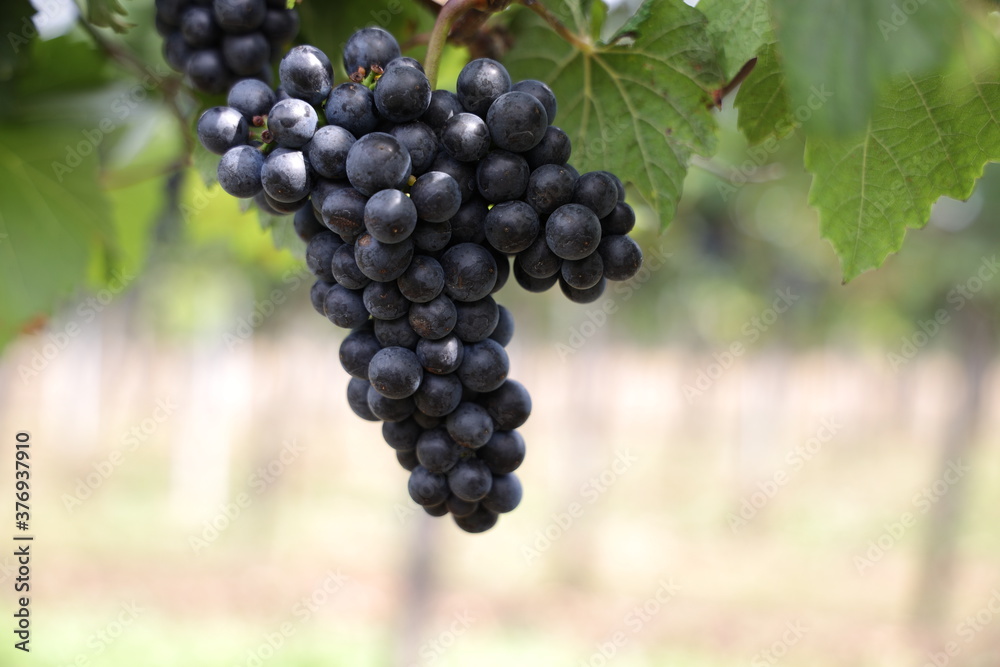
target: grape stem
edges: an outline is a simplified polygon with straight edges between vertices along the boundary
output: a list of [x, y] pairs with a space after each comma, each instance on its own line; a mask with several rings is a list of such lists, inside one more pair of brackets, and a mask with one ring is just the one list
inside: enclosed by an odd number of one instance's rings
[[439, 13], [429, 40], [427, 53], [425, 61], [425, 71], [432, 88], [437, 88], [437, 80], [441, 57], [448, 37], [452, 27], [460, 16], [471, 9], [485, 7], [485, 0], [448, 0]]

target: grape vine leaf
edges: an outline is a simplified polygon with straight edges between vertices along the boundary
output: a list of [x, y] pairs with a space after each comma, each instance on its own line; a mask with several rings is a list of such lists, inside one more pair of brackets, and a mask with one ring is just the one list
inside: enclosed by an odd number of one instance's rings
[[746, 62], [757, 56], [763, 47], [774, 42], [775, 38], [771, 22], [769, 0], [702, 0], [698, 4], [698, 9], [709, 19], [709, 32], [724, 51], [724, 73], [727, 80], [732, 80]]
[[75, 166], [66, 165], [67, 147], [76, 145], [80, 138], [75, 128], [50, 125], [42, 127], [9, 125], [0, 130], [0, 223], [0, 345], [12, 338], [23, 323], [41, 313], [46, 313], [85, 279], [92, 252], [114, 248], [114, 231], [110, 223], [110, 211], [105, 198], [96, 186], [98, 165], [95, 160], [85, 160]]
[[830, 240], [841, 260], [845, 283], [865, 270], [878, 267], [888, 255], [900, 248], [907, 228], [922, 228], [929, 218], [931, 206], [941, 195], [967, 200], [986, 162], [1000, 160], [1000, 68], [992, 66], [984, 69], [958, 69], [918, 78], [904, 74], [885, 86], [866, 130], [852, 138], [807, 137], [804, 163], [814, 176], [809, 202], [820, 210], [822, 236]]
[[764, 46], [757, 57], [757, 63], [747, 78], [741, 85], [735, 97], [734, 106], [738, 111], [738, 127], [752, 146], [771, 138], [780, 139], [792, 131], [796, 127], [787, 91], [787, 85], [775, 44], [771, 43]]
[[805, 128], [814, 133], [845, 135], [863, 130], [873, 110], [880, 87], [894, 76], [906, 72], [919, 76], [937, 70], [947, 61], [957, 40], [962, 14], [954, 0], [917, 1], [883, 0], [773, 0], [772, 13], [781, 51], [793, 110], [803, 108], [818, 91], [829, 92], [828, 99], [811, 112]]
[[677, 0], [646, 0], [632, 18], [607, 42], [589, 42], [590, 19], [580, 3], [567, 0], [552, 5], [586, 44], [582, 49], [563, 40], [542, 22], [523, 15], [517, 41], [506, 61], [514, 79], [533, 78], [548, 81], [560, 102], [555, 124], [565, 129], [573, 141], [573, 163], [580, 171], [603, 169], [616, 173], [622, 180], [631, 183], [667, 224], [674, 215], [691, 154], [712, 155], [716, 146], [716, 122], [711, 112], [712, 93], [725, 83], [718, 55], [707, 29], [707, 21], [701, 13]]

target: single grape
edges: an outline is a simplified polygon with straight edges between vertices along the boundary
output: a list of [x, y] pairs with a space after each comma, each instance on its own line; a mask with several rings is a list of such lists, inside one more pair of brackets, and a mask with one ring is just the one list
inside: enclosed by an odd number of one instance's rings
[[364, 304], [360, 290], [350, 290], [340, 285], [333, 285], [328, 291], [324, 303], [324, 311], [328, 319], [336, 325], [343, 328], [352, 329], [358, 328], [368, 321], [369, 314]]
[[577, 179], [573, 173], [563, 165], [543, 165], [531, 173], [525, 195], [525, 200], [540, 216], [549, 216], [558, 208], [572, 202], [574, 190]]
[[617, 281], [628, 280], [637, 274], [642, 264], [642, 252], [637, 243], [628, 236], [613, 235], [603, 238], [598, 248], [598, 253], [603, 260], [604, 274], [607, 279]]
[[442, 255], [440, 262], [445, 274], [445, 294], [458, 301], [477, 301], [487, 296], [495, 285], [497, 269], [495, 260], [484, 247], [471, 243], [461, 243], [450, 248]]
[[388, 189], [375, 193], [368, 201], [365, 208], [365, 226], [368, 232], [378, 241], [389, 244], [397, 243], [408, 238], [417, 224], [417, 210], [412, 200], [400, 190]]
[[623, 202], [619, 202], [608, 216], [601, 219], [602, 233], [602, 237], [617, 235], [627, 235], [634, 228], [636, 220], [635, 213], [632, 207], [628, 204]]
[[493, 435], [487, 443], [476, 452], [477, 457], [486, 463], [493, 473], [498, 474], [510, 473], [519, 468], [525, 457], [526, 449], [523, 437], [516, 431], [494, 430]]
[[458, 404], [446, 418], [446, 429], [453, 440], [460, 445], [472, 449], [476, 449], [485, 445], [493, 434], [494, 426], [492, 419], [483, 407], [475, 403], [466, 402]]
[[443, 128], [441, 136], [441, 143], [447, 152], [455, 159], [464, 162], [477, 162], [482, 159], [488, 154], [491, 144], [490, 130], [484, 120], [479, 116], [469, 113], [459, 113], [448, 120]]
[[311, 286], [310, 293], [310, 299], [314, 310], [321, 315], [325, 315], [323, 308], [327, 291], [332, 287], [333, 283], [328, 283], [322, 280], [318, 280]]
[[373, 66], [384, 68], [391, 61], [401, 56], [400, 48], [398, 43], [392, 35], [384, 29], [376, 27], [369, 27], [355, 32], [348, 40], [344, 48], [343, 59], [346, 72], [351, 76], [362, 70], [365, 74]]
[[532, 407], [532, 402], [527, 390], [520, 382], [508, 379], [497, 389], [481, 395], [478, 399], [479, 404], [483, 407], [492, 419], [497, 430], [510, 431], [519, 427], [525, 423], [530, 415]]
[[240, 198], [250, 198], [262, 191], [261, 176], [264, 162], [264, 158], [260, 151], [248, 145], [241, 145], [229, 149], [223, 156], [217, 168], [217, 175], [219, 183], [223, 190], [232, 196]]
[[507, 282], [510, 276], [510, 266], [511, 260], [507, 255], [491, 247], [489, 249], [495, 260], [497, 265], [497, 277], [496, 282], [490, 294], [495, 294], [501, 290]]
[[279, 48], [291, 42], [299, 32], [299, 17], [297, 11], [288, 9], [282, 3], [280, 7], [269, 8], [260, 29], [271, 46], [273, 50], [277, 52]]
[[455, 372], [459, 367], [464, 357], [464, 345], [456, 335], [452, 334], [437, 340], [420, 339], [416, 347], [416, 353], [419, 361], [425, 370], [431, 373], [442, 375]]
[[463, 517], [455, 516], [454, 520], [457, 526], [465, 532], [472, 534], [482, 533], [492, 528], [496, 523], [498, 519], [498, 515], [484, 507], [480, 504], [475, 511], [468, 515]]
[[352, 187], [347, 187], [330, 193], [322, 202], [321, 215], [324, 223], [328, 228], [337, 233], [346, 241], [355, 239], [365, 232], [364, 221], [364, 211], [368, 198]]
[[425, 124], [419, 121], [414, 121], [394, 126], [389, 133], [394, 137], [406, 148], [410, 155], [412, 166], [412, 174], [418, 176], [426, 172], [435, 159], [439, 149], [437, 138], [433, 130]]
[[578, 203], [572, 203], [560, 207], [549, 216], [545, 228], [546, 242], [553, 253], [562, 258], [571, 260], [582, 259], [596, 251], [601, 239], [601, 230], [600, 221], [591, 209]]
[[450, 222], [436, 223], [431, 223], [418, 220], [417, 225], [411, 237], [417, 249], [427, 253], [433, 253], [444, 249], [449, 243], [452, 237], [452, 227]]
[[192, 51], [185, 64], [185, 72], [195, 88], [209, 94], [215, 95], [224, 93], [232, 82], [233, 74], [225, 64], [221, 52], [213, 48]]
[[268, 85], [256, 79], [242, 79], [235, 84], [228, 93], [227, 102], [228, 106], [239, 111], [250, 125], [254, 118], [267, 115], [276, 102], [275, 94]]
[[393, 320], [406, 316], [409, 310], [410, 303], [402, 294], [394, 282], [373, 282], [366, 286], [363, 291], [363, 299], [368, 312], [375, 318], [381, 320]]
[[561, 272], [561, 279], [569, 286], [578, 290], [586, 290], [595, 286], [604, 276], [604, 264], [601, 256], [598, 251], [580, 260], [565, 260], [562, 265]]
[[211, 107], [201, 115], [197, 124], [197, 130], [198, 138], [204, 148], [213, 153], [220, 155], [237, 146], [246, 145], [249, 141], [249, 125], [241, 113], [235, 109], [228, 107]]
[[524, 194], [528, 184], [530, 172], [527, 163], [524, 158], [517, 154], [502, 150], [493, 150], [478, 165], [476, 173], [476, 181], [479, 193], [489, 202], [496, 203], [520, 198]]
[[379, 420], [370, 410], [367, 399], [368, 391], [370, 387], [368, 382], [357, 378], [352, 378], [348, 384], [347, 393], [348, 403], [354, 413], [361, 418], [365, 420], [374, 422]]
[[529, 292], [536, 293], [542, 293], [554, 286], [559, 279], [560, 273], [558, 269], [553, 275], [541, 278], [530, 275], [525, 271], [520, 263], [515, 262], [513, 269], [513, 274], [517, 283], [524, 289]]
[[451, 333], [455, 325], [457, 314], [454, 302], [449, 298], [442, 294], [425, 303], [411, 303], [408, 316], [410, 324], [417, 333], [423, 338], [431, 340], [436, 340], [444, 337]]
[[266, 194], [279, 202], [287, 203], [298, 202], [308, 196], [313, 182], [312, 170], [303, 153], [298, 150], [279, 154], [273, 153], [265, 159], [261, 175], [261, 181]]
[[418, 466], [411, 472], [408, 482], [408, 491], [411, 498], [418, 504], [424, 506], [432, 506], [446, 502], [449, 493], [448, 480], [445, 475], [431, 472], [423, 466]]
[[475, 197], [464, 203], [462, 205], [450, 221], [451, 231], [451, 245], [466, 243], [482, 244], [486, 241], [485, 230], [485, 220], [489, 210], [487, 202], [479, 197]]
[[499, 322], [499, 309], [494, 299], [487, 295], [483, 299], [473, 302], [456, 302], [457, 319], [453, 332], [464, 342], [472, 343], [481, 341], [490, 337]]
[[431, 98], [431, 86], [423, 71], [406, 66], [387, 69], [377, 82], [374, 93], [376, 107], [382, 117], [394, 123], [404, 123], [418, 119], [428, 109]]
[[533, 170], [547, 164], [554, 164], [565, 165], [568, 161], [572, 152], [571, 142], [567, 134], [558, 127], [549, 126], [540, 142], [533, 148], [524, 154], [529, 166]]
[[373, 280], [383, 282], [394, 281], [405, 272], [409, 265], [413, 256], [413, 244], [409, 239], [396, 243], [388, 244], [380, 242], [368, 233], [363, 233], [357, 240], [355, 244], [355, 258], [360, 269], [364, 275]]
[[381, 190], [402, 187], [411, 174], [411, 159], [406, 148], [392, 135], [380, 132], [373, 132], [358, 139], [351, 148], [347, 160], [347, 176], [353, 186], [364, 194], [370, 196]]
[[313, 169], [320, 175], [329, 179], [342, 179], [346, 177], [346, 162], [348, 153], [355, 140], [354, 136], [344, 128], [334, 125], [327, 125], [316, 130], [311, 139], [305, 146], [304, 150]]
[[458, 183], [449, 175], [443, 172], [431, 171], [419, 176], [410, 189], [410, 198], [416, 208], [416, 212], [420, 219], [434, 223], [441, 223], [449, 220], [457, 213], [462, 204], [461, 192]]
[[524, 92], [512, 91], [497, 98], [490, 107], [486, 119], [494, 144], [501, 149], [516, 152], [524, 152], [536, 146], [543, 138], [549, 123], [545, 109], [540, 101], [532, 95]]
[[415, 255], [406, 271], [396, 281], [401, 292], [406, 298], [415, 303], [425, 303], [432, 300], [440, 294], [444, 287], [444, 271], [439, 262], [433, 258], [425, 255]]
[[339, 237], [330, 231], [324, 231], [311, 238], [307, 244], [305, 257], [307, 266], [314, 275], [327, 282], [337, 282], [331, 269], [334, 253], [344, 243]]
[[533, 278], [546, 279], [558, 275], [562, 264], [562, 259], [552, 252], [546, 242], [544, 234], [540, 234], [536, 240], [526, 249], [517, 255], [515, 262], [515, 275], [518, 270]]
[[[411, 450], [406, 450], [400, 449], [395, 451], [397, 460], [402, 468], [408, 471], [411, 471], [419, 465], [419, 461], [417, 459], [415, 449]], [[425, 506], [425, 509], [430, 513], [431, 508]], [[443, 504], [437, 507], [444, 507]]]
[[580, 176], [575, 185], [573, 195], [573, 201], [586, 206], [592, 210], [599, 218], [603, 218], [610, 214], [618, 203], [618, 188], [615, 177], [607, 172], [598, 171], [586, 173]]
[[437, 417], [431, 417], [422, 413], [421, 411], [417, 410], [412, 417], [422, 428], [428, 431], [438, 428], [441, 423], [441, 419]]
[[382, 347], [403, 347], [408, 349], [415, 350], [419, 341], [422, 340], [409, 324], [408, 317], [404, 316], [392, 320], [374, 319], [374, 333]]
[[[432, 472], [441, 473], [446, 473], [454, 467], [465, 450], [452, 440], [444, 428], [438, 427], [426, 431], [419, 437], [416, 447], [416, 455], [420, 464]], [[415, 413], [415, 418], [419, 413]]]
[[513, 510], [520, 504], [523, 494], [522, 486], [517, 476], [513, 474], [493, 475], [491, 488], [488, 494], [482, 499], [481, 503], [484, 508], [497, 513], [507, 513]]
[[[318, 117], [311, 104], [303, 100], [291, 98], [275, 104], [267, 118], [267, 125], [278, 146], [286, 148], [300, 148], [309, 143], [316, 131], [318, 121]], [[327, 176], [334, 179], [336, 176]]]
[[489, 392], [500, 387], [507, 378], [509, 370], [509, 360], [503, 347], [491, 338], [480, 342], [465, 345], [463, 359], [457, 372], [464, 385], [473, 391], [482, 392]]
[[493, 102], [501, 95], [510, 91], [512, 84], [511, 79], [506, 69], [497, 61], [486, 58], [480, 58], [472, 61], [465, 66], [460, 73], [457, 82], [457, 96], [466, 111], [481, 116], [485, 116]]
[[328, 124], [342, 127], [358, 138], [373, 131], [378, 123], [373, 95], [370, 89], [360, 83], [352, 82], [347, 82], [334, 87], [329, 94], [325, 106], [325, 114]]
[[477, 194], [476, 171], [478, 166], [474, 163], [464, 163], [454, 159], [445, 151], [441, 151], [430, 166], [429, 171], [440, 171], [452, 176], [459, 185], [463, 203], [469, 202]]
[[301, 45], [293, 48], [282, 58], [279, 67], [279, 77], [282, 87], [290, 96], [304, 100], [315, 105], [320, 105], [330, 93], [334, 79], [331, 62], [321, 50], [309, 45]]
[[477, 458], [467, 458], [456, 463], [448, 472], [448, 485], [452, 493], [463, 500], [474, 502], [482, 500], [489, 492], [492, 486], [492, 474], [487, 465]]
[[492, 247], [503, 253], [510, 254], [518, 253], [529, 248], [538, 236], [540, 225], [538, 214], [529, 204], [518, 200], [514, 200], [495, 205], [486, 216], [484, 228], [486, 238]]
[[383, 348], [372, 330], [366, 326], [353, 331], [344, 338], [339, 349], [339, 358], [342, 366], [347, 373], [353, 377], [368, 381], [369, 364], [374, 355]]
[[440, 89], [433, 91], [430, 105], [420, 120], [436, 132], [440, 132], [451, 117], [463, 112], [464, 110], [456, 95], [449, 91]]
[[546, 112], [546, 116], [550, 124], [554, 121], [558, 108], [557, 100], [555, 95], [549, 86], [543, 82], [529, 79], [520, 81], [516, 83], [512, 86], [512, 91], [518, 91], [530, 94], [536, 98], [543, 106]]
[[188, 63], [194, 51], [188, 46], [180, 32], [172, 32], [165, 38], [162, 51], [164, 58], [171, 68], [179, 72], [186, 72]]
[[367, 398], [369, 409], [380, 420], [386, 422], [398, 422], [409, 418], [416, 409], [413, 399], [409, 397], [401, 399], [388, 398], [382, 395], [372, 387], [369, 387]]
[[216, 45], [222, 36], [222, 32], [213, 17], [211, 9], [205, 7], [193, 6], [184, 10], [180, 20], [180, 29], [185, 41], [191, 48], [196, 49], [210, 48]]
[[418, 440], [424, 429], [411, 418], [408, 419], [396, 422], [387, 422], [383, 424], [382, 429], [383, 438], [390, 447], [397, 450], [414, 450]]
[[317, 234], [328, 229], [316, 216], [311, 207], [304, 207], [295, 213], [293, 225], [296, 233], [302, 241], [307, 242], [311, 238]]
[[444, 417], [452, 413], [459, 405], [462, 399], [463, 389], [461, 382], [455, 374], [448, 374], [442, 375], [425, 373], [420, 387], [413, 397], [416, 407], [426, 414], [433, 417]]
[[452, 494], [450, 494], [445, 504], [449, 513], [456, 517], [464, 518], [469, 516], [475, 512], [479, 506], [479, 502], [471, 502], [463, 500]]
[[381, 394], [389, 398], [402, 399], [413, 395], [419, 387], [423, 374], [423, 370], [414, 352], [408, 349], [400, 347], [387, 347], [379, 351], [372, 359], [369, 366], [368, 376], [372, 386]]
[[571, 301], [575, 303], [582, 304], [592, 303], [602, 296], [606, 287], [607, 280], [602, 277], [599, 282], [590, 288], [581, 290], [574, 288], [561, 278], [559, 281], [560, 287], [566, 297]]
[[214, 0], [212, 4], [214, 14], [217, 24], [226, 32], [232, 34], [241, 34], [250, 32], [260, 27], [266, 17], [267, 7], [264, 0]]
[[239, 76], [254, 76], [268, 65], [271, 54], [271, 46], [266, 37], [258, 31], [242, 35], [226, 35], [222, 40], [222, 54], [224, 62], [231, 71]]
[[514, 319], [509, 309], [502, 305], [498, 305], [498, 323], [489, 337], [505, 347], [512, 339], [515, 327]]

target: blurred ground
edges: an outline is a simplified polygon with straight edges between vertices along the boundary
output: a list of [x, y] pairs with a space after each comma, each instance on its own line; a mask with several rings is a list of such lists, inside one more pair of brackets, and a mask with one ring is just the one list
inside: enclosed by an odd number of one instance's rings
[[[429, 520], [407, 499], [405, 477], [375, 426], [352, 416], [342, 395], [348, 379], [336, 359], [340, 335], [301, 308], [279, 329], [234, 343], [220, 336], [179, 344], [127, 331], [113, 307], [36, 373], [21, 378], [46, 339], [28, 336], [9, 350], [0, 366], [0, 430], [9, 441], [18, 429], [31, 430], [34, 473], [33, 665], [338, 665], [727, 666], [732, 665], [875, 666], [1000, 665], [1000, 608], [996, 508], [1000, 504], [999, 375], [991, 366], [973, 455], [946, 481], [937, 480], [941, 444], [962, 394], [960, 366], [945, 353], [925, 352], [894, 374], [886, 367], [884, 351], [751, 349], [690, 401], [683, 390], [718, 359], [677, 346], [650, 348], [617, 344], [599, 329], [577, 352], [561, 360], [555, 342], [517, 336], [511, 346], [512, 374], [532, 391], [535, 412], [523, 430], [530, 452], [521, 472], [526, 492], [524, 504], [488, 534], [468, 537], [446, 520]], [[910, 619], [929, 514], [948, 494], [962, 494], [967, 508], [958, 531], [956, 579], [939, 630], [913, 631]], [[11, 599], [12, 558], [0, 558], [5, 604]], [[430, 557], [430, 577], [408, 574], [423, 554]], [[15, 664], [9, 640], [1, 661]]]

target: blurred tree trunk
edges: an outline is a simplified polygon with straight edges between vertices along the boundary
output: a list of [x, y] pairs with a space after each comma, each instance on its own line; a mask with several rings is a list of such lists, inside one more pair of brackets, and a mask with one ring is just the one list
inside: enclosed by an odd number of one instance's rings
[[[967, 465], [974, 453], [977, 430], [982, 411], [984, 382], [994, 351], [995, 331], [993, 319], [975, 304], [970, 305], [957, 313], [953, 325], [958, 335], [962, 367], [962, 401], [955, 411], [945, 434], [936, 479], [940, 479], [954, 462], [960, 460]], [[935, 630], [945, 617], [955, 573], [956, 544], [965, 507], [966, 491], [971, 474], [960, 477], [931, 508], [912, 614], [915, 629], [921, 631]]]

